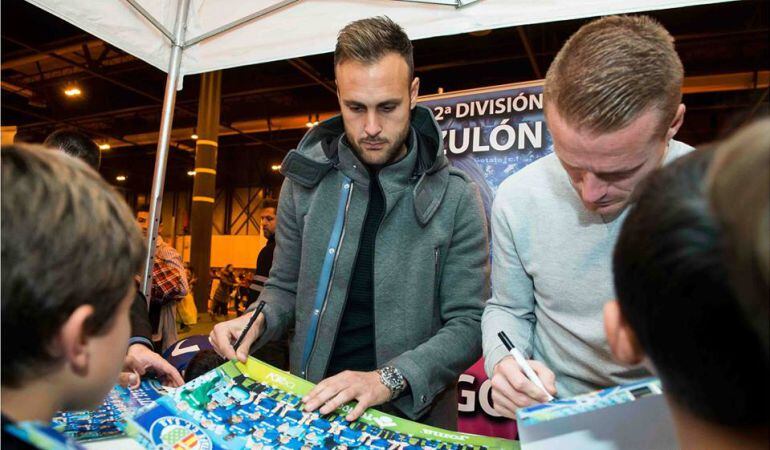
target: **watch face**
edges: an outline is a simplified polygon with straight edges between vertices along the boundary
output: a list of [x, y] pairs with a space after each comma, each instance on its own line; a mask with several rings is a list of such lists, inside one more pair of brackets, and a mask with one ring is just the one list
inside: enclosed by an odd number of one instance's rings
[[395, 394], [396, 393], [403, 389], [404, 382], [403, 378], [396, 368], [386, 366], [380, 370], [381, 379], [384, 385]]

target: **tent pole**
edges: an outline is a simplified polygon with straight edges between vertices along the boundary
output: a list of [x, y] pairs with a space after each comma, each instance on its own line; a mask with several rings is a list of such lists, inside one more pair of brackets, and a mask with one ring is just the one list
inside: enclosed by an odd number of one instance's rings
[[185, 43], [184, 48], [186, 48], [197, 44], [205, 40], [223, 33], [253, 20], [269, 14], [291, 4], [298, 2], [300, 0], [282, 0], [282, 1], [262, 9], [244, 17], [224, 25], [191, 39]]
[[190, 0], [179, 0], [174, 31], [174, 35], [164, 96], [160, 129], [149, 209], [150, 222], [148, 226], [147, 239], [148, 252], [142, 267], [142, 274], [141, 289], [149, 302], [152, 283], [152, 271], [161, 214], [161, 206], [169, 148], [170, 135], [172, 127], [173, 115], [182, 57], [184, 36], [186, 28]]
[[146, 19], [159, 31], [165, 36], [166, 36], [173, 45], [174, 42], [174, 35], [167, 29], [145, 9], [139, 4], [137, 0], [126, 0], [134, 9]]

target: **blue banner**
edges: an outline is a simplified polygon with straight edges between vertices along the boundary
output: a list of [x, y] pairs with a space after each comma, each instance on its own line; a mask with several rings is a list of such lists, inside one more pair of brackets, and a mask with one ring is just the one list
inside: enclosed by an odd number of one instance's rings
[[[421, 97], [420, 103], [432, 110], [443, 132], [445, 152], [452, 165], [462, 170], [474, 180], [480, 189], [488, 223], [492, 204], [497, 189], [505, 179], [553, 150], [552, 140], [544, 122], [542, 81], [538, 81]], [[458, 394], [459, 431], [470, 433], [513, 439], [518, 436], [515, 422], [501, 417], [494, 409], [491, 398], [491, 383], [484, 372], [483, 358], [459, 377]]]
[[486, 214], [489, 219], [492, 200], [499, 185], [508, 177], [527, 165], [552, 151], [552, 141], [543, 117], [542, 82], [502, 86], [422, 97], [419, 102], [432, 110], [443, 132], [446, 154], [452, 165], [466, 172], [480, 187]]

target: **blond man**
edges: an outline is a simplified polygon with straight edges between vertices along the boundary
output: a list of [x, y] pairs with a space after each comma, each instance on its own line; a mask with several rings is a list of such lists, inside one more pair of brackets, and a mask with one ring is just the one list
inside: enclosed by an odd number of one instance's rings
[[569, 39], [557, 55], [546, 76], [544, 92], [546, 121], [554, 141], [554, 152], [507, 179], [500, 187], [492, 211], [493, 271], [493, 294], [486, 307], [482, 321], [485, 368], [492, 381], [492, 397], [497, 411], [514, 418], [517, 408], [547, 400], [546, 394], [530, 381], [496, 336], [503, 330], [523, 353], [551, 395], [570, 396], [650, 375], [640, 366], [626, 366], [614, 362], [603, 332], [602, 306], [614, 297], [611, 266], [612, 249], [637, 187], [651, 171], [690, 151], [691, 147], [673, 140], [683, 121], [685, 106], [681, 104], [682, 66], [668, 31], [648, 17], [602, 17], [584, 26]]

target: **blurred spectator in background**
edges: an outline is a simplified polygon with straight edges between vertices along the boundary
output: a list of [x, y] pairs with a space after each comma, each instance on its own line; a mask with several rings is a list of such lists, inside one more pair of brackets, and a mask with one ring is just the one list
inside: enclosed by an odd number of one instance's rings
[[[185, 270], [182, 259], [177, 250], [163, 240], [161, 235], [162, 225], [161, 221], [158, 231], [152, 277], [152, 287], [149, 313], [152, 326], [152, 339], [157, 351], [161, 353], [173, 343], [178, 340], [176, 325], [176, 310], [177, 302], [181, 301], [189, 291]], [[145, 236], [147, 235], [150, 219], [148, 211], [139, 211], [137, 215], [137, 220]]]
[[93, 168], [98, 171], [100, 166], [101, 156], [98, 145], [87, 135], [77, 130], [65, 129], [61, 129], [53, 132], [44, 141], [45, 146], [61, 150], [70, 155], [85, 161]]
[[251, 282], [247, 307], [256, 301], [261, 293], [268, 278], [272, 265], [275, 246], [275, 232], [277, 221], [277, 216], [276, 214], [278, 202], [274, 199], [264, 199], [260, 206], [260, 221], [263, 235], [268, 241], [258, 255], [255, 271]]
[[228, 310], [227, 306], [230, 299], [230, 296], [236, 284], [235, 275], [233, 269], [232, 264], [228, 264], [217, 273], [219, 284], [214, 295], [211, 314], [212, 314], [212, 320], [217, 321], [220, 317], [227, 320]]

